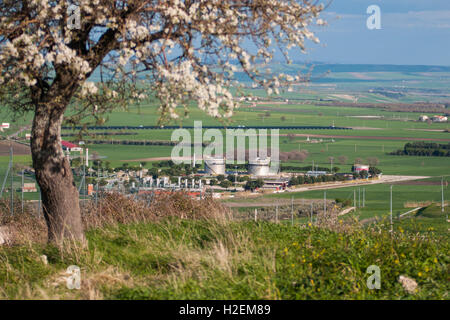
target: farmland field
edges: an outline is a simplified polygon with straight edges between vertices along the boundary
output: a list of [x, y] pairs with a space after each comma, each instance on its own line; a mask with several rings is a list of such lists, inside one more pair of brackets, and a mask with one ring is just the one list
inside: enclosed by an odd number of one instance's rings
[[[449, 100], [450, 72], [446, 66], [433, 69], [421, 66], [379, 66], [375, 68], [367, 66], [318, 65], [315, 70], [310, 85], [294, 87], [294, 92], [285, 92], [269, 101], [244, 102], [231, 119], [222, 122], [207, 116], [192, 103], [189, 108], [189, 116], [180, 122], [165, 123], [169, 125], [192, 126], [195, 121], [201, 121], [204, 126], [212, 125], [251, 126], [334, 126], [351, 128], [347, 130], [280, 130], [280, 152], [308, 150], [308, 158], [301, 163], [293, 161], [283, 163], [284, 165], [303, 166], [314, 164], [324, 167], [330, 167], [330, 157], [334, 157], [334, 166], [340, 167], [340, 172], [349, 172], [356, 159], [364, 162], [369, 158], [376, 158], [384, 174], [393, 175], [429, 176], [436, 179], [442, 176], [450, 177], [450, 160], [445, 157], [393, 156], [388, 153], [402, 148], [409, 141], [431, 141], [443, 143], [450, 143], [449, 123], [426, 123], [416, 121], [421, 113], [390, 111], [383, 108], [384, 103], [411, 103], [419, 101], [444, 102]], [[158, 128], [153, 130], [124, 128], [112, 130], [107, 129], [91, 130], [82, 139], [111, 141], [111, 144], [88, 144], [90, 151], [100, 155], [110, 162], [113, 167], [120, 166], [125, 162], [141, 161], [145, 159], [170, 157], [172, 146], [159, 146], [121, 145], [117, 143], [124, 140], [151, 141], [171, 141], [172, 130]], [[153, 126], [158, 124], [158, 102], [151, 97], [145, 101], [130, 106], [125, 110], [117, 110], [107, 115], [105, 126]], [[394, 208], [396, 212], [403, 211], [403, 202], [417, 199], [438, 201], [440, 186], [410, 186], [400, 185], [395, 187], [396, 194]], [[367, 199], [366, 208], [360, 210], [361, 219], [386, 213], [389, 186], [384, 185], [367, 186]], [[30, 115], [12, 120], [11, 129], [4, 131], [2, 135], [12, 134], [31, 121]], [[352, 198], [353, 188], [328, 190], [329, 198]], [[267, 100], [264, 90], [244, 88], [244, 94]], [[292, 66], [280, 65], [274, 67], [274, 71], [290, 72], [303, 68], [298, 65]], [[312, 191], [293, 195], [297, 197], [321, 198], [324, 192]], [[349, 104], [356, 101], [380, 104], [379, 108], [356, 107]], [[318, 105], [312, 102], [328, 101], [347, 102], [348, 106]], [[15, 157], [14, 163], [30, 165], [30, 156]], [[2, 178], [9, 160], [6, 154], [0, 158]], [[382, 95], [384, 91], [397, 91], [401, 93], [394, 97]], [[11, 114], [3, 112], [2, 116], [5, 121], [13, 119]], [[278, 194], [267, 197], [290, 197], [292, 194]], [[114, 135], [102, 136], [105, 131], [114, 132]], [[15, 184], [20, 183], [20, 176], [14, 176]], [[68, 136], [63, 139], [78, 141], [75, 137]], [[78, 132], [64, 129], [65, 134]], [[152, 167], [151, 161], [147, 161], [146, 167]], [[328, 70], [332, 71], [324, 76], [319, 76]], [[345, 161], [337, 161], [342, 156], [346, 157]], [[446, 188], [445, 197], [450, 197]], [[308, 138], [318, 142], [311, 143]], [[435, 113], [424, 113], [431, 116]]]

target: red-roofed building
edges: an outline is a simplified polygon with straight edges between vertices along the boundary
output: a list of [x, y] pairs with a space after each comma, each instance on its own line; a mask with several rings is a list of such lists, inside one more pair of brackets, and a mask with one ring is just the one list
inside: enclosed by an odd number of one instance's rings
[[82, 153], [83, 151], [83, 149], [79, 146], [70, 142], [64, 141], [61, 142], [61, 143], [64, 151], [73, 152], [78, 152]]
[[448, 117], [444, 116], [436, 115], [432, 117], [432, 121], [435, 122], [446, 122], [448, 121]]

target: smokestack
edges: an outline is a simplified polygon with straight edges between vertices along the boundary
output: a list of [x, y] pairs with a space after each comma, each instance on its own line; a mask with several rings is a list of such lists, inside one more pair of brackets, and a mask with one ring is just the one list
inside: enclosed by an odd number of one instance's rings
[[181, 187], [181, 177], [178, 177], [178, 187]]
[[85, 163], [86, 167], [89, 167], [89, 150], [90, 149], [86, 148], [86, 165]]

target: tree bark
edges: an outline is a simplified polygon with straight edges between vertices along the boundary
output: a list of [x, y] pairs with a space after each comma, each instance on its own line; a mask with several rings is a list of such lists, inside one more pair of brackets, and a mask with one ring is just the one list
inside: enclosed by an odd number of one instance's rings
[[36, 103], [32, 130], [31, 147], [33, 166], [35, 170], [36, 178], [41, 190], [44, 216], [48, 227], [48, 236], [49, 242], [60, 244], [65, 240], [84, 241], [84, 236], [79, 203], [79, 196], [78, 191], [74, 182], [69, 160], [64, 155], [61, 144], [61, 126], [65, 109], [68, 102], [69, 96], [65, 99], [61, 97], [57, 99], [49, 99]]

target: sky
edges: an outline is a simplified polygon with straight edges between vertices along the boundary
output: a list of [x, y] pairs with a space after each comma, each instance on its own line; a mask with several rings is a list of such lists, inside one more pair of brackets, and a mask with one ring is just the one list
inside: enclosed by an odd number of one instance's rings
[[[450, 0], [333, 0], [321, 16], [329, 24], [324, 27], [314, 27], [315, 31], [320, 40], [320, 44], [308, 43], [307, 54], [293, 53], [292, 58], [299, 61], [319, 61], [329, 63], [378, 64], [442, 65], [450, 67]], [[367, 8], [371, 5], [378, 5], [381, 11], [381, 29], [369, 30], [366, 21], [372, 15], [367, 13]], [[326, 4], [329, 0], [322, 0]]]

